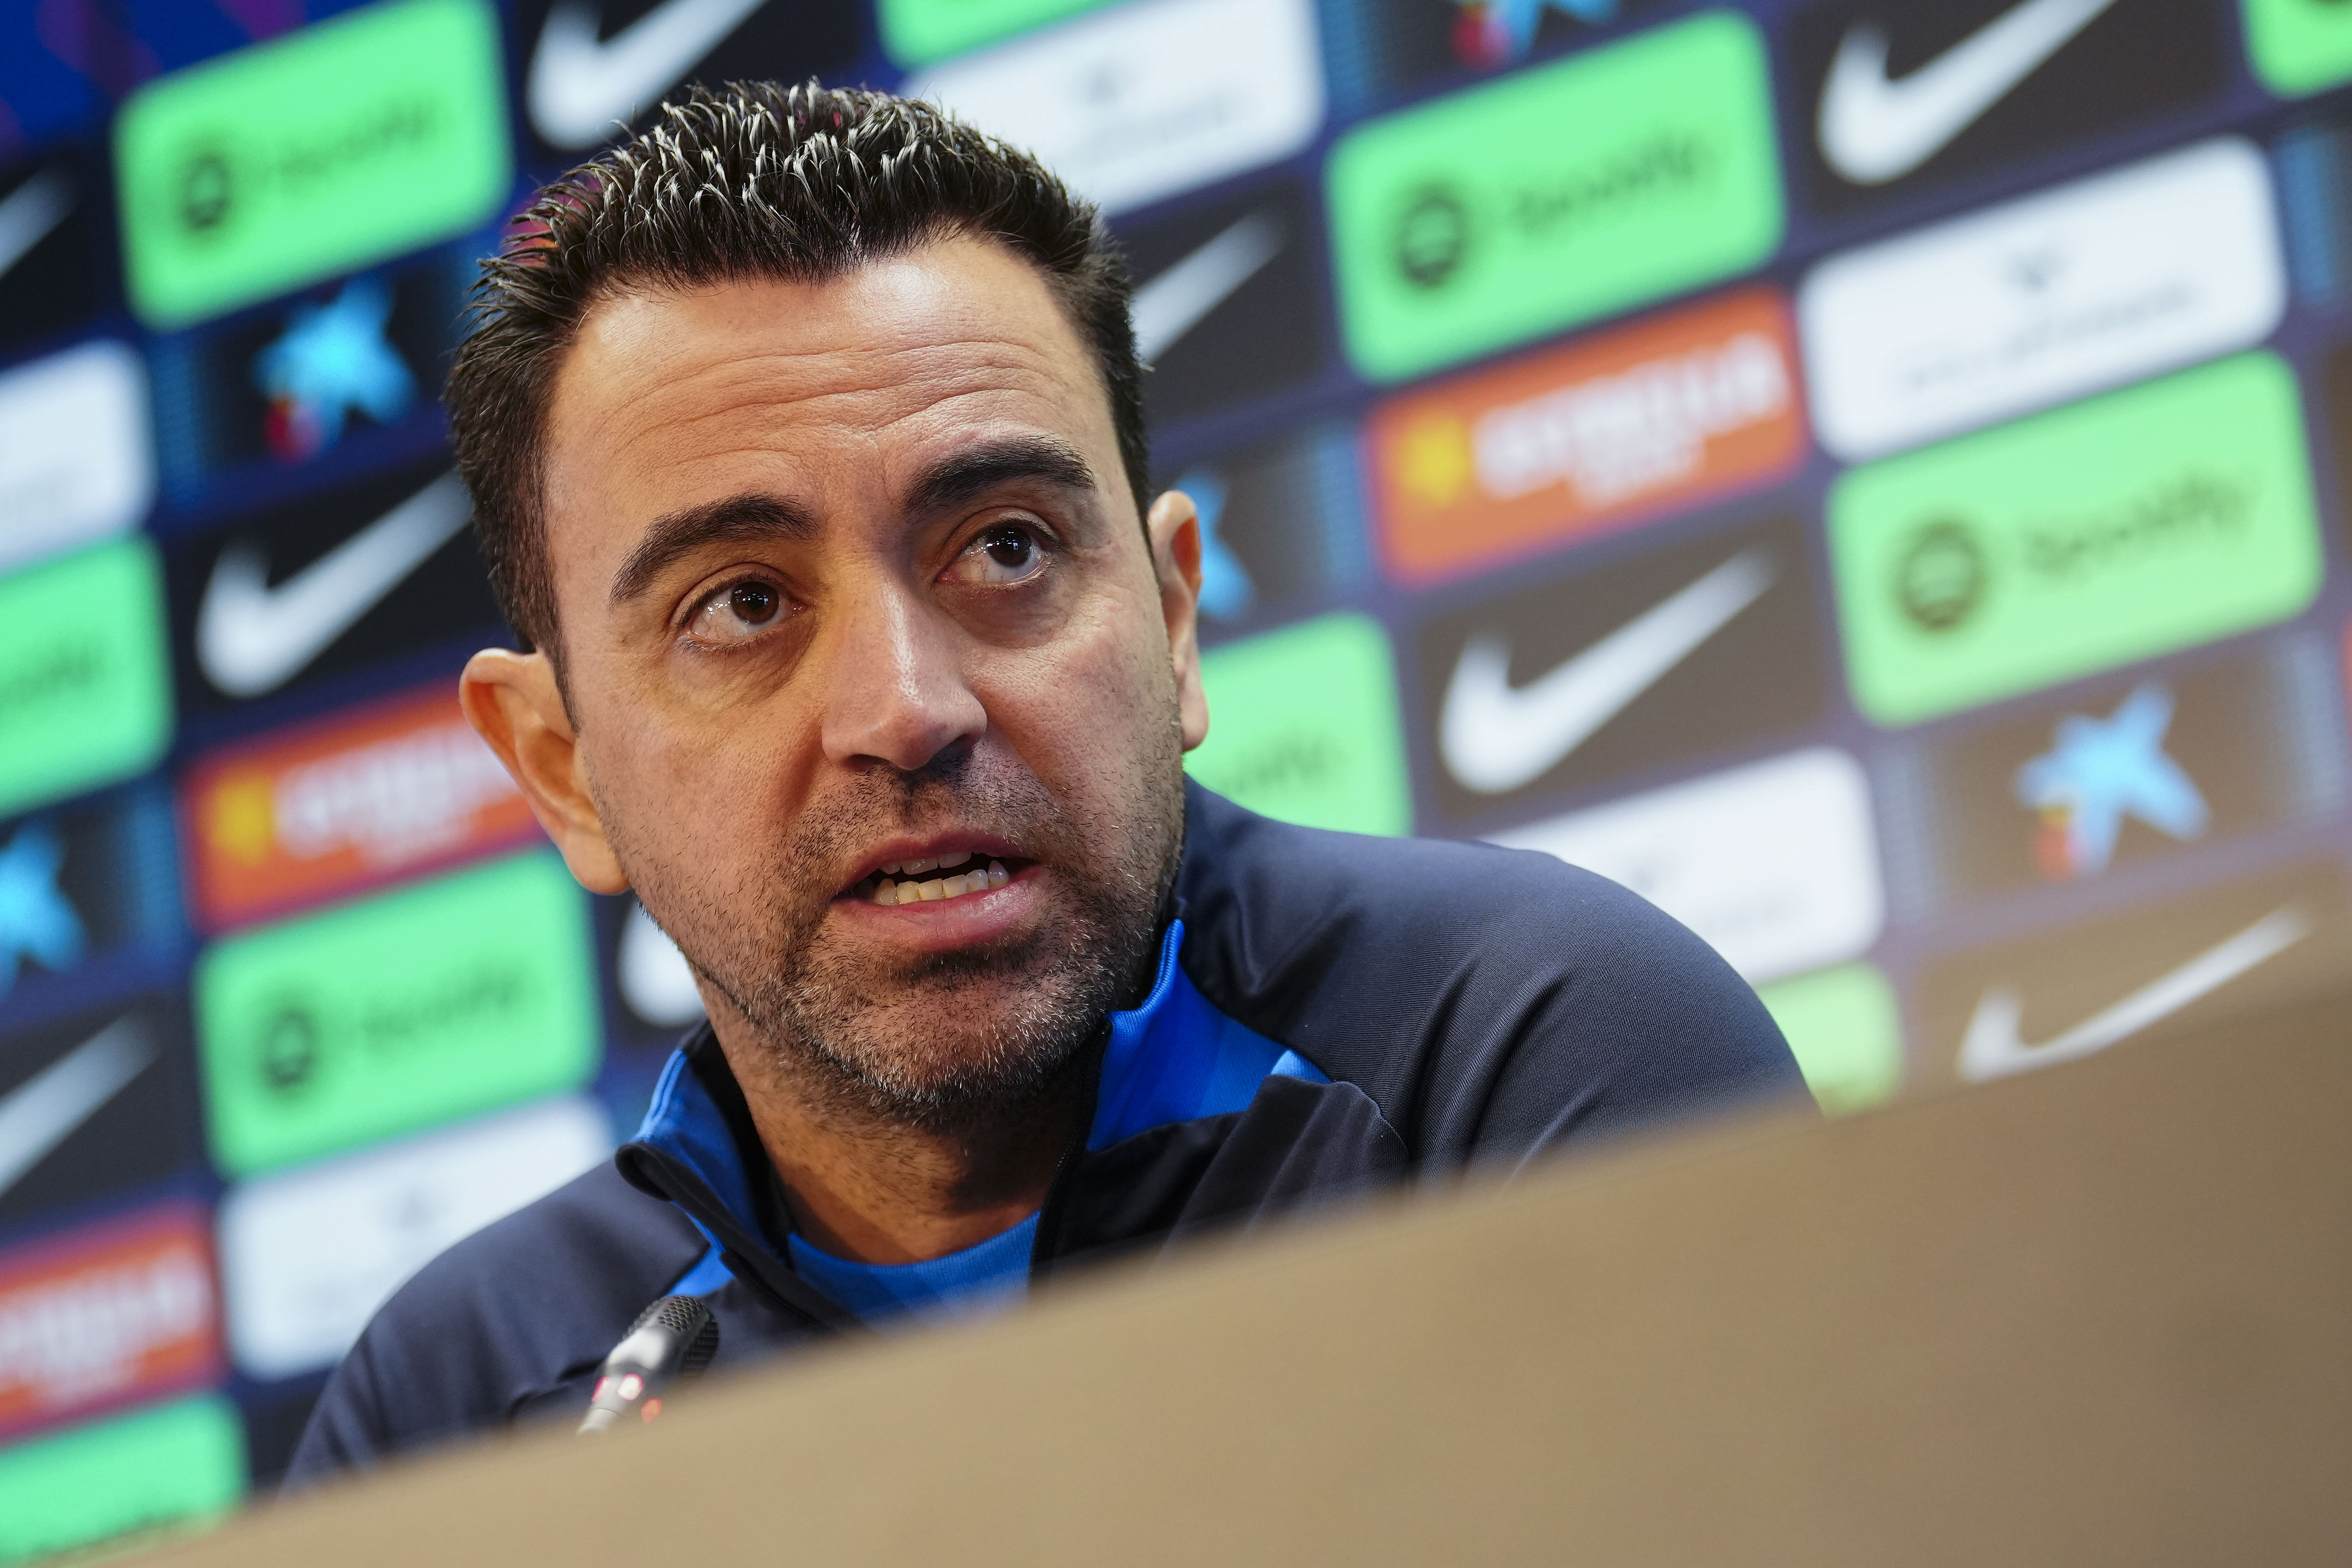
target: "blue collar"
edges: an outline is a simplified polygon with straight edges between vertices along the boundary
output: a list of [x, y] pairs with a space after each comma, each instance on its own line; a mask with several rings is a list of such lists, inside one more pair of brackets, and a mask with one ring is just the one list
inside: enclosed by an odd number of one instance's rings
[[[1325, 1083], [1325, 1076], [1295, 1052], [1238, 1024], [1211, 1005], [1188, 978], [1179, 960], [1184, 927], [1178, 919], [1165, 931], [1152, 989], [1133, 1010], [1112, 1013], [1087, 1147], [1092, 1152], [1162, 1125], [1242, 1110], [1270, 1074]], [[728, 1118], [688, 1058], [701, 1031], [668, 1058], [635, 1140], [693, 1173], [745, 1234], [761, 1236], [746, 1160], [753, 1152], [740, 1147]], [[689, 1215], [717, 1245], [718, 1239], [698, 1216]]]

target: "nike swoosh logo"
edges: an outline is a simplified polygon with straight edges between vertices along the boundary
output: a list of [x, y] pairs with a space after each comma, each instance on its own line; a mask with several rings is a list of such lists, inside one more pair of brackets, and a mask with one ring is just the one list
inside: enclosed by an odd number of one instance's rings
[[1885, 74], [1889, 37], [1875, 23], [1857, 23], [1843, 35], [1826, 79], [1817, 122], [1817, 142], [1828, 165], [1848, 181], [1864, 185], [1883, 184], [1912, 173], [1938, 153], [2113, 4], [2115, 0], [2025, 0], [1927, 63], [1893, 82]]
[[551, 146], [575, 151], [601, 142], [681, 79], [766, 0], [666, 0], [609, 39], [599, 41], [600, 13], [593, 0], [561, 0], [550, 10], [533, 52], [527, 88], [528, 109], [535, 130]]
[[1269, 213], [1258, 212], [1246, 216], [1138, 288], [1132, 296], [1131, 313], [1139, 357], [1147, 366], [1155, 362], [1278, 254], [1287, 240], [1278, 221]]
[[1714, 636], [1769, 587], [1777, 575], [1765, 549], [1746, 550], [1522, 689], [1509, 685], [1510, 649], [1505, 638], [1482, 633], [1464, 647], [1441, 709], [1440, 749], [1448, 768], [1465, 787], [1484, 794], [1504, 794], [1544, 774]]
[[198, 664], [213, 685], [231, 698], [250, 698], [273, 690], [310, 663], [466, 524], [470, 515], [470, 499], [454, 472], [434, 482], [278, 586], [269, 587], [268, 551], [251, 541], [238, 541], [224, 550], [209, 576], [199, 608], [194, 638]]
[[52, 167], [32, 176], [0, 202], [0, 276], [4, 276], [60, 224], [76, 205], [72, 179], [61, 169]]
[[155, 1049], [142, 1024], [127, 1016], [106, 1027], [0, 1098], [0, 1193], [5, 1193], [99, 1110], [155, 1058]]
[[1998, 985], [1983, 994], [1972, 1016], [1961, 1047], [1959, 1067], [1963, 1079], [1979, 1081], [2096, 1052], [2147, 1028], [2286, 950], [2311, 932], [2311, 921], [2292, 905], [2281, 908], [2074, 1027], [2040, 1044], [2024, 1042], [2017, 1030], [2022, 1005], [2014, 990]]

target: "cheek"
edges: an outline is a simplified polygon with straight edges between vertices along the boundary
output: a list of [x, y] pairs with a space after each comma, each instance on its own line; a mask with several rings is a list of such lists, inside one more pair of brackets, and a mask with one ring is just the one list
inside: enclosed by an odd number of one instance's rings
[[1160, 733], [1173, 721], [1174, 680], [1157, 624], [1138, 622], [1132, 606], [1121, 605], [1112, 613], [1087, 619], [1045, 647], [1025, 652], [1008, 661], [982, 696], [990, 716], [1036, 774], [1058, 794], [1082, 799], [1126, 784], [1167, 748]]
[[721, 845], [743, 847], [771, 843], [777, 836], [773, 820], [794, 784], [788, 726], [756, 713], [740, 714], [720, 724], [688, 721], [650, 705], [637, 705], [614, 713], [610, 723], [592, 724], [584, 745], [600, 807], [608, 818], [608, 835], [625, 853], [649, 855], [667, 863], [703, 858]]

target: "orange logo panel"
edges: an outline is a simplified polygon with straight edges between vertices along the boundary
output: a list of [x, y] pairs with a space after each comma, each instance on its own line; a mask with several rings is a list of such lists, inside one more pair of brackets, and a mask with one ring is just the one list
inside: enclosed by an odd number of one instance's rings
[[1372, 417], [1371, 440], [1382, 557], [1391, 574], [1411, 584], [1453, 575], [1770, 479], [1801, 462], [1808, 441], [1789, 313], [1776, 291], [1751, 289], [1626, 329], [1586, 339], [1391, 401]]
[[352, 894], [384, 882], [510, 847], [537, 834], [536, 823], [501, 764], [468, 726], [449, 687], [429, 689], [208, 756], [191, 770], [182, 794], [197, 922], [208, 932]]
[[217, 1301], [209, 1238], [200, 1211], [176, 1206], [165, 1212], [0, 1257], [0, 1433], [8, 1433], [213, 1382], [220, 1373]]

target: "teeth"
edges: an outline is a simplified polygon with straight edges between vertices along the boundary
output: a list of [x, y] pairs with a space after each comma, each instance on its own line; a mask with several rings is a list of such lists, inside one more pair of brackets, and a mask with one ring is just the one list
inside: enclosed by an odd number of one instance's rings
[[1005, 886], [1011, 879], [1010, 874], [1000, 862], [991, 861], [986, 873], [988, 886], [992, 889]]
[[895, 876], [901, 870], [900, 863], [896, 862], [885, 864], [880, 869], [884, 876]]
[[912, 876], [933, 869], [939, 865], [939, 861], [932, 858], [923, 858], [909, 860], [904, 863], [904, 870], [908, 875]]
[[945, 868], [961, 865], [971, 859], [971, 854], [968, 851], [949, 853], [939, 857], [936, 863], [939, 868]]
[[893, 905], [898, 901], [898, 887], [886, 876], [879, 883], [872, 898], [872, 901], [879, 905]]

